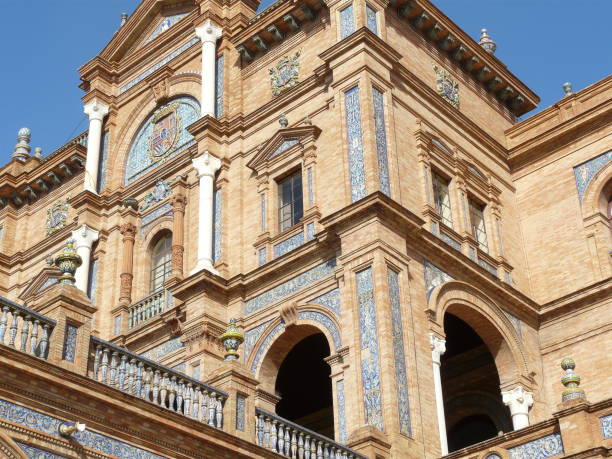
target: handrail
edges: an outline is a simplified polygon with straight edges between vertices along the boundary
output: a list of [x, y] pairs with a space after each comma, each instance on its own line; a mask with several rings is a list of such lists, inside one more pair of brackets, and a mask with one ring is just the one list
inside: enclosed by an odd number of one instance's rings
[[[0, 344], [5, 344], [6, 331], [8, 330], [8, 342], [6, 345], [42, 359], [46, 359], [49, 345], [49, 338], [52, 331], [56, 324], [55, 320], [46, 317], [28, 308], [3, 297], [0, 297]], [[20, 336], [18, 344], [17, 338], [18, 332]]]
[[162, 289], [154, 292], [129, 306], [128, 311], [128, 329], [134, 328], [161, 314], [169, 305], [167, 296], [169, 291]]
[[290, 458], [305, 459], [320, 459], [324, 458], [345, 459], [367, 459], [365, 456], [333, 440], [261, 408], [256, 408], [256, 441], [258, 445]]
[[165, 408], [214, 427], [221, 428], [223, 424], [223, 412], [224, 404], [228, 397], [227, 393], [121, 347], [96, 337], [92, 336], [91, 343], [95, 351], [92, 369], [92, 378], [100, 382]]

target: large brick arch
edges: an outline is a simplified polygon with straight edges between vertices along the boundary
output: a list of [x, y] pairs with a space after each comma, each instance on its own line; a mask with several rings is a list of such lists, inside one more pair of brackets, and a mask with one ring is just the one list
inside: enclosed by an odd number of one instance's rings
[[607, 216], [607, 200], [612, 193], [612, 161], [599, 170], [593, 177], [587, 186], [583, 195], [582, 202], [582, 207], [583, 219], [599, 212]]
[[502, 388], [508, 388], [519, 383], [523, 385], [530, 381], [528, 365], [521, 340], [515, 328], [499, 306], [482, 292], [467, 283], [459, 281], [448, 281], [435, 288], [430, 298], [430, 306], [433, 310], [435, 318], [436, 328], [443, 331], [444, 317], [446, 313], [451, 313], [467, 323], [483, 340], [494, 359]]

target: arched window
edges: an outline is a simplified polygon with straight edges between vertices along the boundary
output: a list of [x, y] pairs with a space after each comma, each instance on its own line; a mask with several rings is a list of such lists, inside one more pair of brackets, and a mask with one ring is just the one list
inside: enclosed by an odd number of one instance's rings
[[171, 261], [172, 253], [171, 249], [172, 243], [172, 235], [167, 233], [160, 237], [153, 247], [151, 258], [150, 285], [150, 292], [152, 293], [162, 288], [164, 283], [171, 273]]

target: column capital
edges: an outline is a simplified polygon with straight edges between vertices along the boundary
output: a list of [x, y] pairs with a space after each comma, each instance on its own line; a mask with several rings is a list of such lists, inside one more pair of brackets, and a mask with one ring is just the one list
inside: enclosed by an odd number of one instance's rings
[[192, 161], [193, 165], [197, 172], [199, 178], [206, 177], [214, 177], [215, 173], [221, 166], [221, 161], [217, 158], [213, 156], [206, 150], [203, 155], [195, 158]]
[[94, 99], [86, 104], [85, 103], [84, 109], [84, 113], [88, 115], [90, 121], [93, 120], [97, 120], [102, 121], [105, 116], [109, 113], [109, 107], [96, 99]]
[[123, 236], [124, 240], [125, 240], [129, 239], [134, 240], [136, 232], [137, 229], [135, 225], [129, 222], [128, 222], [121, 224], [119, 228], [120, 232]]
[[430, 347], [431, 347], [433, 363], [439, 365], [440, 365], [440, 357], [444, 354], [446, 350], [445, 343], [444, 339], [437, 336], [430, 332]]
[[216, 44], [217, 40], [221, 38], [223, 29], [217, 25], [209, 19], [201, 25], [195, 28], [195, 34], [199, 37], [203, 44], [208, 42], [211, 43]]
[[509, 391], [503, 391], [502, 393], [503, 403], [510, 408], [511, 415], [520, 414], [527, 414], [530, 408], [533, 404], [533, 393], [527, 391], [520, 385]]
[[75, 241], [75, 245], [77, 250], [82, 247], [86, 247], [90, 249], [95, 241], [97, 241], [99, 237], [99, 232], [89, 227], [84, 223], [79, 229], [72, 231], [72, 237]]

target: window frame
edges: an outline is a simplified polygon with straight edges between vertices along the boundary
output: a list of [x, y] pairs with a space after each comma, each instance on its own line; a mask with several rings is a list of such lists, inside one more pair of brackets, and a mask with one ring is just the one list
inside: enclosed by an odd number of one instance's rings
[[[472, 196], [468, 196], [469, 221], [470, 225], [470, 231], [477, 243], [479, 249], [488, 254], [489, 252], [488, 235], [486, 225], [486, 214], [487, 205], [483, 204]], [[476, 222], [474, 218], [475, 216], [479, 218], [480, 222]]]
[[[451, 180], [434, 170], [431, 171], [433, 201], [434, 206], [440, 218], [441, 223], [450, 228], [453, 228], [453, 223], [452, 206], [450, 188], [451, 184]], [[446, 191], [446, 206], [443, 202], [439, 202], [438, 197], [439, 196], [437, 184], [443, 184]]]
[[[304, 197], [303, 174], [302, 166], [298, 169], [294, 169], [276, 180], [277, 208], [277, 226], [279, 234], [289, 230], [302, 222], [304, 214]], [[289, 191], [291, 195], [289, 203], [283, 203], [283, 194], [282, 186], [290, 180]], [[288, 208], [290, 209], [289, 224], [285, 225], [287, 218], [283, 216], [283, 211]], [[298, 217], [296, 210], [296, 203], [300, 203], [301, 212]], [[299, 199], [296, 199], [296, 187], [299, 183]]]
[[[156, 238], [151, 247], [149, 276], [149, 294], [155, 293], [163, 289], [163, 285], [167, 279], [171, 276], [172, 270], [172, 234], [169, 232], [164, 232], [163, 234]], [[168, 241], [168, 245], [163, 249], [163, 252], [156, 254], [156, 250], [158, 246], [162, 241]], [[156, 263], [156, 257], [161, 260]], [[158, 283], [159, 279], [161, 279], [161, 283]]]

